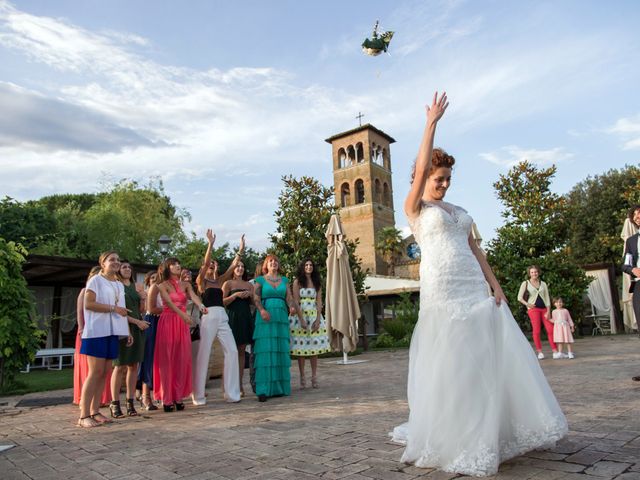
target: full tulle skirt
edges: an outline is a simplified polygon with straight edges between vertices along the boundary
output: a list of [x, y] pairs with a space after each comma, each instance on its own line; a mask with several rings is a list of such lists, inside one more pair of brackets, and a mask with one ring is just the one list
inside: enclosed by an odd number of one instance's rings
[[514, 319], [507, 305], [496, 306], [494, 298], [490, 297], [464, 308], [443, 304], [431, 304], [420, 310], [420, 318], [414, 330], [410, 348], [408, 385], [409, 421], [395, 428], [392, 434], [393, 440], [406, 445], [401, 461], [420, 467], [433, 467], [446, 471], [478, 476], [495, 475], [500, 463], [533, 449], [551, 446], [568, 432], [567, 422], [530, 346]]

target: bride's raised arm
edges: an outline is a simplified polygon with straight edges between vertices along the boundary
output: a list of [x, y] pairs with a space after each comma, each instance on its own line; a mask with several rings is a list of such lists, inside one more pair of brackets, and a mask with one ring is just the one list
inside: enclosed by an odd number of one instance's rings
[[438, 92], [435, 92], [432, 105], [426, 107], [427, 120], [423, 136], [416, 161], [414, 174], [411, 188], [405, 201], [404, 208], [407, 217], [412, 218], [416, 217], [420, 211], [422, 197], [424, 193], [425, 185], [431, 165], [436, 126], [437, 122], [442, 117], [448, 106], [447, 96], [445, 91], [438, 99]]

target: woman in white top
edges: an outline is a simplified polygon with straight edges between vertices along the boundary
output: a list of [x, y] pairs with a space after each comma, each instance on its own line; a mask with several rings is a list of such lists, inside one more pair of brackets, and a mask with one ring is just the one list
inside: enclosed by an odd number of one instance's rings
[[106, 380], [107, 364], [119, 356], [119, 338], [128, 338], [127, 345], [131, 345], [133, 341], [129, 331], [127, 310], [125, 306], [124, 288], [117, 276], [120, 266], [120, 259], [116, 251], [108, 251], [101, 254], [99, 262], [101, 268], [100, 273], [89, 280], [85, 288], [84, 309], [84, 317], [85, 321], [82, 337], [81, 353], [87, 356], [87, 360], [89, 372], [82, 389], [78, 426], [87, 428], [99, 426], [111, 421], [99, 412], [102, 389]]

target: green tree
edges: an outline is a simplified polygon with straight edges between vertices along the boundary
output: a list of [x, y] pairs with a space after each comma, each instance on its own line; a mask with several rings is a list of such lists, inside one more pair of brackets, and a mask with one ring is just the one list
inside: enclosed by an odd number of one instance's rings
[[395, 263], [397, 258], [403, 253], [402, 244], [402, 235], [400, 231], [394, 227], [391, 226], [385, 227], [377, 232], [375, 248], [383, 257], [387, 265], [388, 271], [388, 275], [392, 276], [395, 275]]
[[[506, 221], [504, 225], [498, 229], [496, 238], [488, 244], [488, 260], [512, 305], [516, 305], [517, 294], [520, 284], [526, 277], [528, 265], [538, 264], [553, 296], [563, 296], [566, 306], [575, 318], [580, 319], [583, 313], [582, 300], [588, 281], [584, 273], [569, 254], [567, 247], [568, 235], [567, 208], [565, 198], [550, 191], [551, 181], [556, 171], [555, 166], [545, 169], [539, 169], [525, 161], [513, 167], [506, 175], [502, 175], [494, 185], [498, 197], [505, 207], [502, 214]], [[529, 323], [524, 309], [514, 309], [514, 313], [521, 327], [528, 327]]]
[[189, 213], [173, 205], [169, 197], [165, 194], [162, 182], [153, 179], [143, 187], [136, 181], [124, 180], [114, 185], [111, 190], [100, 196], [97, 200], [85, 213], [84, 222], [90, 247], [89, 257], [96, 257], [103, 251], [110, 249], [117, 250], [121, 257], [136, 262], [157, 263], [162, 259], [156, 240], [165, 233], [178, 245], [187, 240], [182, 228], [185, 220], [190, 219]]
[[27, 248], [35, 248], [56, 233], [56, 222], [53, 214], [43, 206], [37, 204], [21, 203], [10, 197], [4, 197], [0, 202], [0, 235], [6, 240], [22, 244]]
[[577, 263], [582, 264], [609, 262], [619, 266], [622, 248], [620, 233], [629, 208], [633, 205], [640, 203], [640, 169], [636, 166], [627, 166], [622, 169], [612, 169], [601, 175], [590, 177], [575, 185], [566, 196], [569, 229], [568, 250]]
[[29, 362], [33, 361], [36, 352], [39, 347], [42, 332], [38, 329], [35, 319], [35, 308], [32, 296], [22, 275], [22, 265], [28, 252], [20, 245], [0, 237], [0, 391], [7, 391], [14, 383], [16, 374]]
[[[322, 278], [326, 278], [327, 243], [325, 232], [332, 214], [336, 213], [338, 209], [333, 202], [333, 190], [324, 186], [316, 178], [304, 176], [298, 179], [291, 176], [283, 176], [284, 187], [280, 194], [278, 202], [278, 209], [275, 213], [277, 227], [276, 232], [269, 235], [272, 245], [269, 251], [279, 256], [283, 273], [290, 277], [294, 276], [298, 265], [304, 258], [312, 258], [320, 270]], [[365, 274], [362, 270], [360, 261], [355, 254], [357, 240], [347, 239], [346, 243], [356, 292], [361, 295], [364, 291], [364, 282]]]

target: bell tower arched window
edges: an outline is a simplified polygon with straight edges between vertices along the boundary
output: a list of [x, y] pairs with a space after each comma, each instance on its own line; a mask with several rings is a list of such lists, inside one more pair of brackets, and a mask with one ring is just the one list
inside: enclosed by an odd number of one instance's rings
[[391, 207], [390, 190], [388, 184], [385, 182], [383, 186], [383, 205]]
[[356, 204], [360, 204], [365, 202], [365, 195], [364, 184], [363, 180], [359, 179], [355, 181], [355, 202]]
[[341, 207], [343, 208], [347, 207], [351, 204], [350, 193], [350, 187], [349, 183], [346, 182], [342, 184], [341, 189]]

